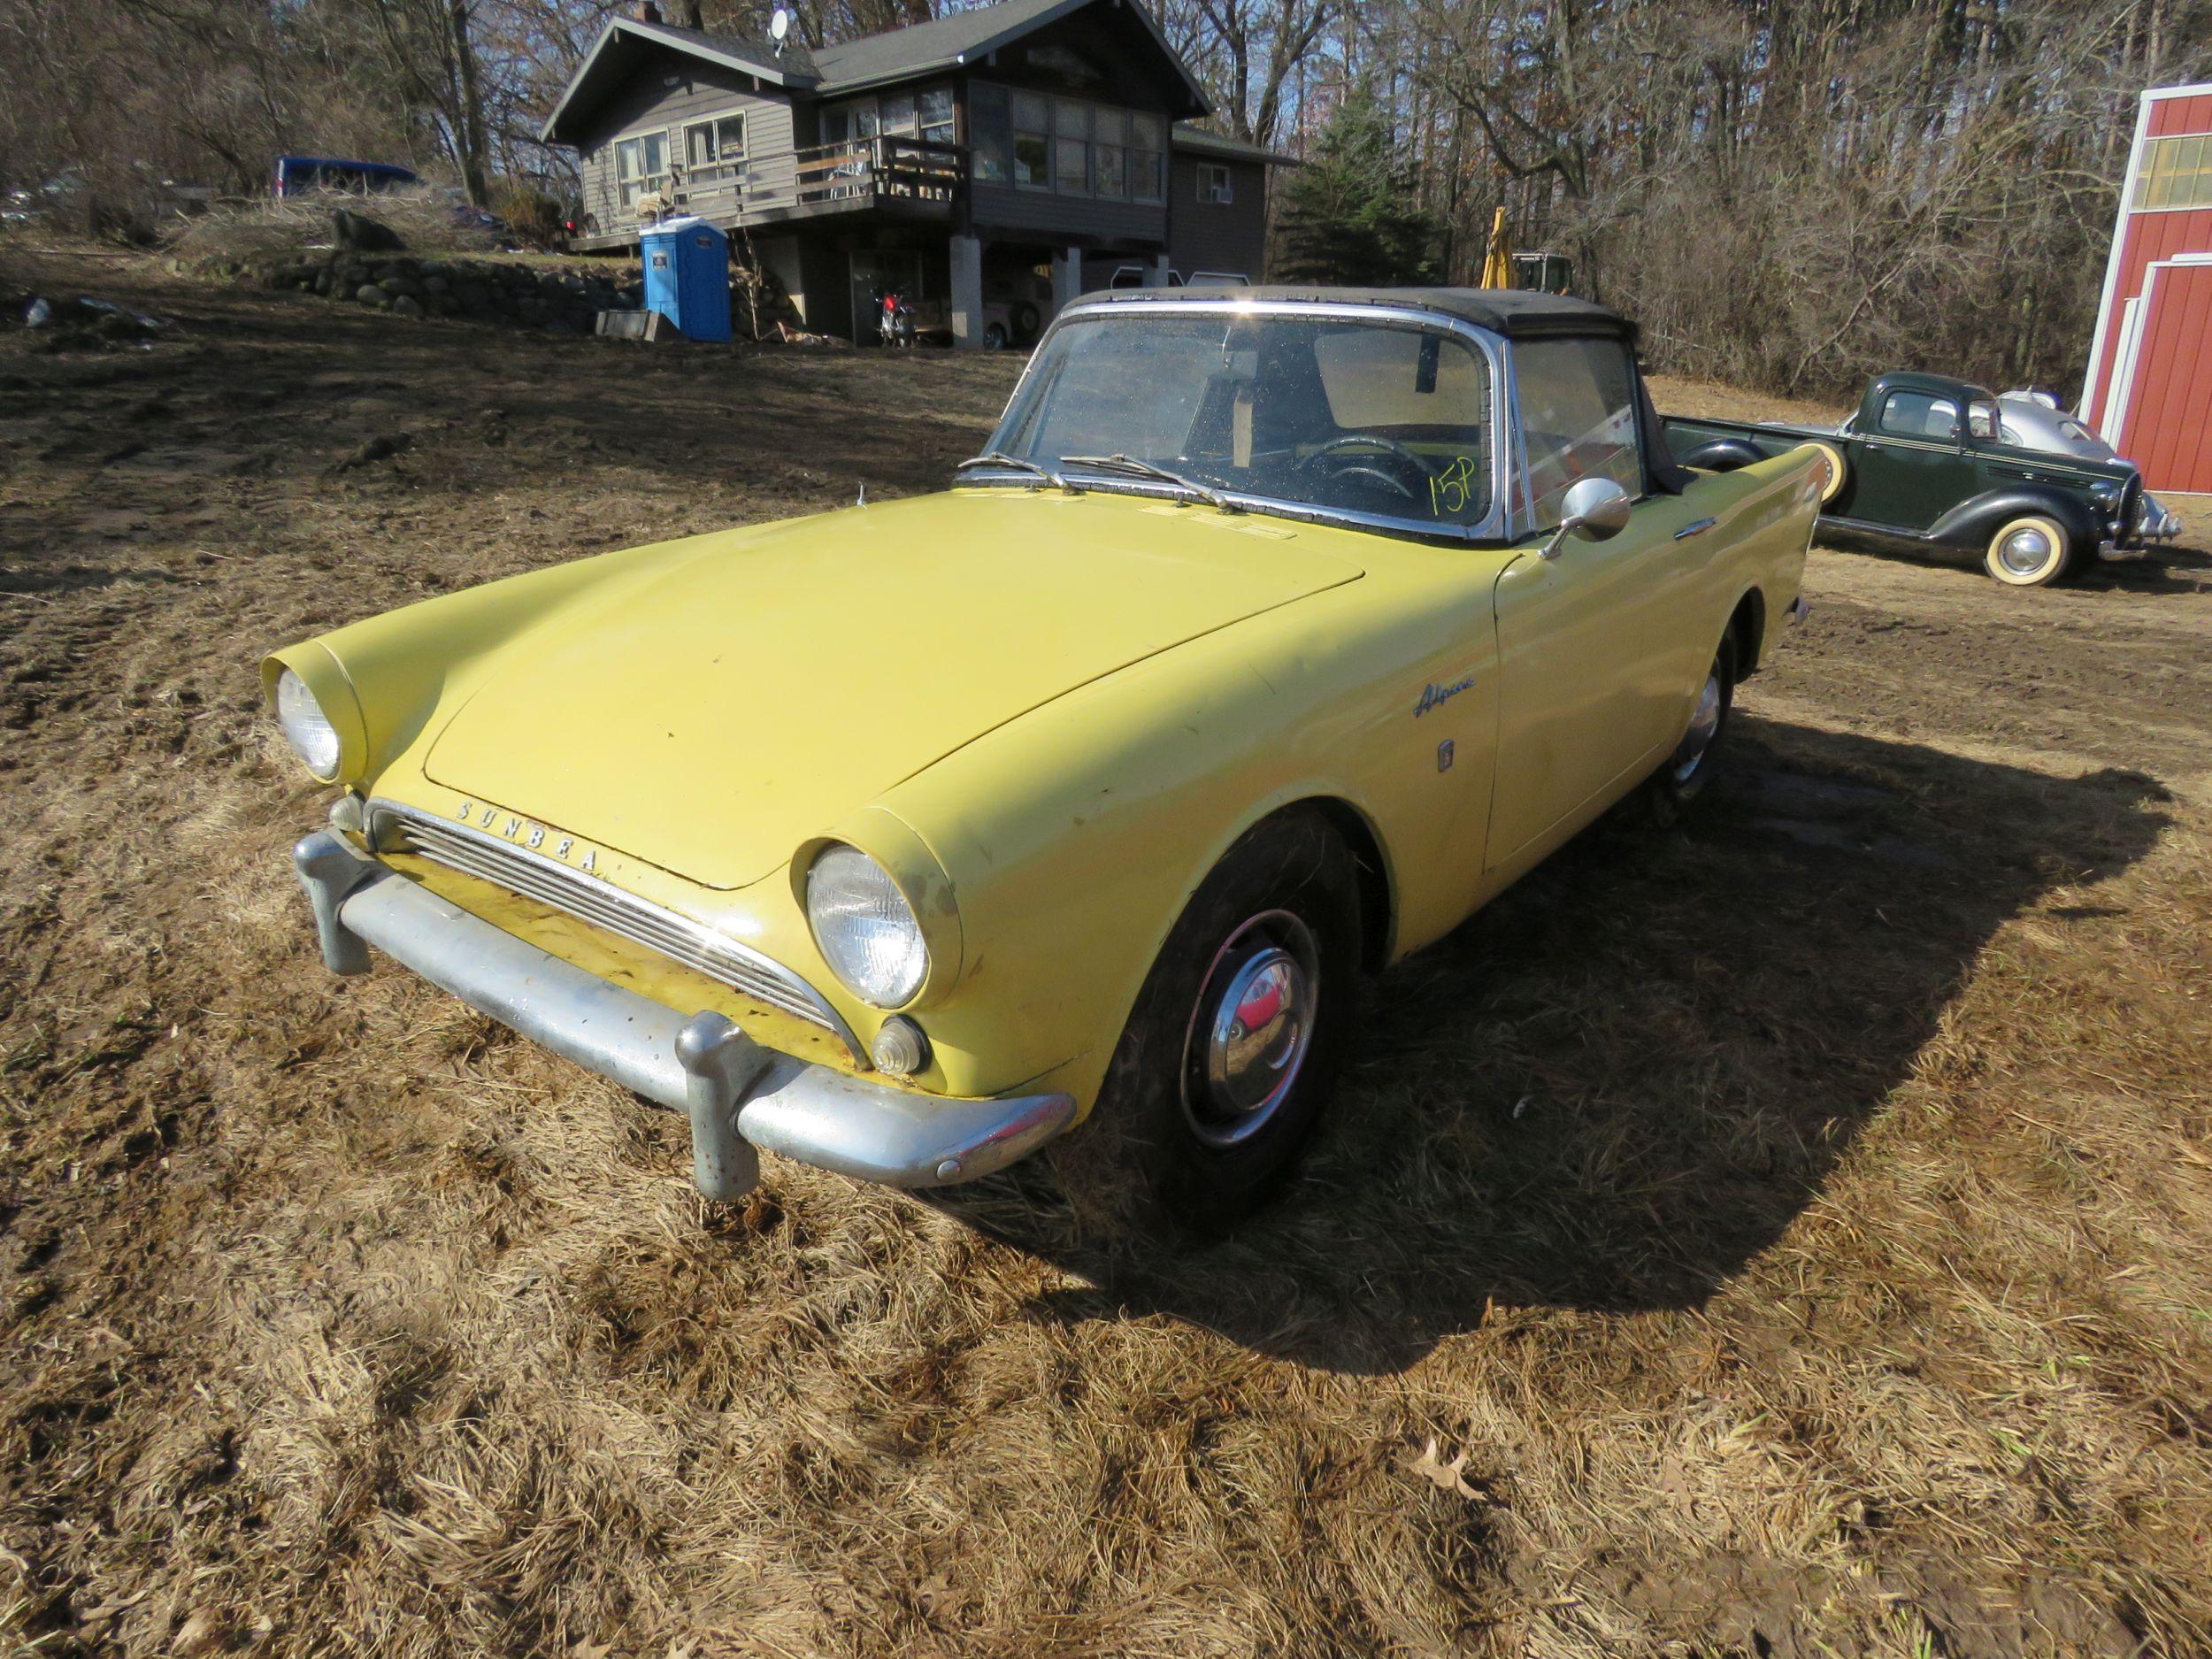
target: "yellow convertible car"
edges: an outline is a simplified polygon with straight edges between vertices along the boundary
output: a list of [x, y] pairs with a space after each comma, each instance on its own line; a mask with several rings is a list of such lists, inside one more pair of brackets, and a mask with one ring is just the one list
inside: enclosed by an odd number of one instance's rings
[[363, 972], [373, 946], [495, 1018], [690, 1119], [698, 1187], [726, 1199], [757, 1179], [758, 1148], [862, 1179], [924, 1188], [979, 1178], [1064, 1136], [1116, 1148], [1115, 1182], [1166, 1217], [1234, 1217], [1280, 1181], [1328, 1101], [1347, 1050], [1361, 976], [1435, 940], [1632, 791], [1668, 818], [1703, 786], [1739, 683], [1793, 618], [1825, 463], [1809, 449], [1710, 476], [1679, 470], [1666, 450], [1621, 317], [1583, 301], [1484, 290], [1126, 290], [1074, 303], [1043, 338], [991, 442], [946, 493], [605, 554], [434, 599], [277, 651], [263, 667], [270, 703], [304, 765], [342, 794], [293, 855], [332, 971]]

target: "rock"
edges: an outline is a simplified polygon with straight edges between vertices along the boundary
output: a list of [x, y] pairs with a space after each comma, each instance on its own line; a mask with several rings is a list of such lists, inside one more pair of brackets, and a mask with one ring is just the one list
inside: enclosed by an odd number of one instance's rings
[[392, 300], [390, 308], [395, 314], [418, 318], [425, 315], [423, 307], [413, 296], [403, 294]]
[[444, 275], [431, 272], [430, 267], [426, 264], [422, 285], [425, 292], [430, 294], [443, 294], [449, 291], [452, 285]]
[[401, 238], [388, 227], [362, 214], [342, 208], [334, 211], [334, 235], [339, 246], [369, 251], [396, 251], [404, 247]]
[[347, 457], [336, 465], [334, 471], [344, 471], [365, 465], [403, 453], [412, 446], [412, 434], [405, 433], [375, 435], [364, 442]]
[[389, 297], [383, 288], [373, 283], [364, 283], [354, 293], [354, 299], [361, 303], [380, 307], [388, 304]]
[[433, 314], [442, 317], [449, 317], [459, 314], [461, 308], [451, 294], [444, 292], [428, 294], [422, 303]]

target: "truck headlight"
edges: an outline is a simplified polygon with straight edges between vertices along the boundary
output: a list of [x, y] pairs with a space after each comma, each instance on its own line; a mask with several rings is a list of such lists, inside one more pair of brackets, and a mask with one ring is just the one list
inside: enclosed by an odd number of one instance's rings
[[340, 734], [317, 702], [304, 680], [288, 667], [280, 672], [275, 687], [276, 713], [284, 735], [308, 769], [320, 780], [334, 780], [340, 767], [342, 746]]
[[882, 866], [851, 845], [836, 844], [825, 849], [810, 867], [806, 881], [806, 905], [810, 930], [823, 957], [841, 982], [872, 1007], [895, 1008], [911, 1000], [920, 990], [929, 972], [930, 956], [923, 932], [906, 897]]

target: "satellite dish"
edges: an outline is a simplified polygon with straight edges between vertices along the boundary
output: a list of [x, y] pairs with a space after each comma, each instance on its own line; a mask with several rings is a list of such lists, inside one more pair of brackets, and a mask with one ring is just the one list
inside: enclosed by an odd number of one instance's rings
[[778, 6], [772, 13], [769, 26], [769, 33], [780, 56], [789, 30], [791, 22], [791, 12], [784, 6]]

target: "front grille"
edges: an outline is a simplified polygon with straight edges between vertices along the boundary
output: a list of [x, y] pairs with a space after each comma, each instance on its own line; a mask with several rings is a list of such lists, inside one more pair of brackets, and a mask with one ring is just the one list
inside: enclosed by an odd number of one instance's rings
[[787, 967], [693, 920], [644, 901], [590, 876], [490, 835], [407, 808], [376, 801], [370, 809], [373, 841], [380, 850], [409, 852], [541, 902], [609, 933], [648, 948], [729, 987], [837, 1035], [864, 1064], [866, 1056], [849, 1025], [815, 989]]

